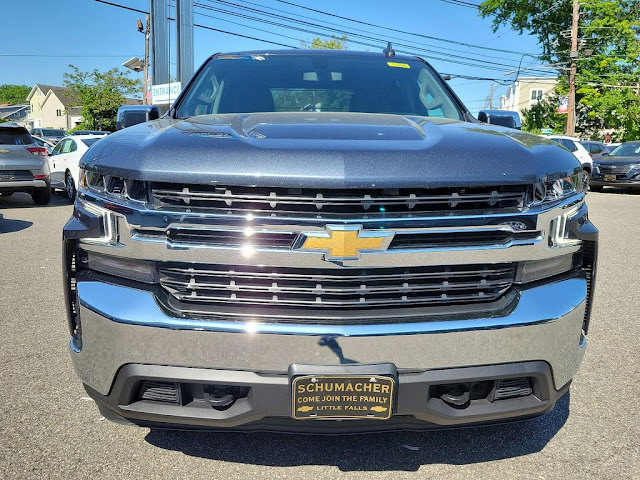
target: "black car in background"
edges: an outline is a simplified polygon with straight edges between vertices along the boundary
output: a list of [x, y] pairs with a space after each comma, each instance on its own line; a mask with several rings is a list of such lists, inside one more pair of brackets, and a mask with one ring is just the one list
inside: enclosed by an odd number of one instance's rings
[[607, 145], [602, 142], [590, 140], [580, 142], [585, 148], [590, 155], [593, 161], [609, 154], [613, 148]]
[[590, 185], [591, 191], [601, 191], [604, 186], [627, 187], [640, 187], [640, 141], [626, 142], [617, 147], [608, 155], [594, 161], [594, 168]]

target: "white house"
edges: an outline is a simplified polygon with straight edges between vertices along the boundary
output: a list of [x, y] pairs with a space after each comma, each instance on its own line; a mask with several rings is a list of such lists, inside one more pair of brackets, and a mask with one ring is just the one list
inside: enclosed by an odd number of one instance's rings
[[516, 111], [521, 115], [523, 110], [531, 107], [544, 98], [554, 93], [558, 82], [556, 77], [546, 77], [520, 76], [508, 89], [507, 94], [501, 96], [500, 110], [505, 110]]
[[82, 122], [81, 107], [75, 105], [68, 89], [63, 87], [40, 84], [35, 84], [27, 98], [30, 103], [31, 108], [31, 112], [27, 119], [33, 128], [54, 128], [63, 129], [68, 131]]

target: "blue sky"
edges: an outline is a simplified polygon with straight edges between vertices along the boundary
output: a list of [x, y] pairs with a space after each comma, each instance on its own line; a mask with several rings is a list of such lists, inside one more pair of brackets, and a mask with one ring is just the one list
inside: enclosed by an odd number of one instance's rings
[[[504, 75], [507, 71], [516, 70], [521, 58], [520, 54], [494, 51], [485, 48], [509, 50], [517, 52], [539, 53], [540, 49], [535, 38], [528, 35], [519, 35], [506, 26], [493, 34], [490, 20], [479, 17], [476, 10], [441, 0], [321, 0], [290, 0], [295, 3], [342, 16], [396, 29], [486, 47], [481, 49], [414, 36], [355, 23], [306, 10], [274, 0], [223, 0], [233, 3], [310, 22], [409, 45], [429, 61], [439, 72], [512, 80], [516, 74]], [[134, 54], [142, 58], [144, 51], [143, 35], [136, 31], [136, 19], [145, 15], [88, 0], [2, 0], [3, 33], [0, 48], [0, 83], [48, 84], [63, 85], [63, 74], [71, 63], [83, 70], [104, 70], [120, 65]], [[204, 5], [210, 8], [196, 7], [195, 22], [228, 31], [296, 46], [303, 40], [311, 40], [314, 35], [210, 10], [216, 8], [253, 16], [257, 14], [214, 0], [196, 0], [196, 4]], [[196, 68], [212, 53], [222, 51], [280, 48], [266, 43], [203, 29], [195, 28], [195, 62]], [[453, 79], [450, 84], [474, 114], [483, 106], [491, 82], [465, 79]], [[109, 0], [141, 10], [149, 10], [149, 0]], [[349, 50], [377, 50], [371, 47], [349, 43]], [[380, 41], [351, 38], [353, 40], [384, 46]], [[530, 66], [535, 62], [529, 57], [524, 57], [522, 67]], [[496, 84], [496, 100], [505, 88]], [[172, 37], [170, 55], [175, 56], [175, 45]], [[396, 50], [411, 50], [396, 45]], [[309, 30], [322, 31], [317, 28], [306, 26]], [[290, 23], [271, 18], [273, 22]], [[476, 63], [481, 65], [471, 66], [463, 63]], [[270, 17], [258, 14], [264, 20]], [[477, 4], [481, 0], [469, 0]]]

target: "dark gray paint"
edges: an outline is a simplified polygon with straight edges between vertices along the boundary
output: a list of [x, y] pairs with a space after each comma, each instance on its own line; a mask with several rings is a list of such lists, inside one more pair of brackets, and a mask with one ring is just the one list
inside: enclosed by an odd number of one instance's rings
[[299, 112], [213, 115], [194, 117], [184, 120], [164, 118], [119, 131], [96, 143], [83, 157], [82, 165], [106, 173], [134, 179], [189, 183], [333, 188], [352, 187], [427, 187], [522, 184], [575, 171], [581, 166], [572, 154], [549, 140], [508, 128], [442, 119], [376, 114]]
[[626, 166], [636, 164], [640, 164], [640, 155], [638, 156], [606, 156], [599, 159], [595, 162], [596, 165], [613, 166]]

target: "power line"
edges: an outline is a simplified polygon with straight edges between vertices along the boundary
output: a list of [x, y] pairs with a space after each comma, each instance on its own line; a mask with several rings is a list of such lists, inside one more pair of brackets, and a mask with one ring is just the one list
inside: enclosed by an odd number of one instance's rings
[[114, 55], [80, 55], [76, 54], [66, 55], [56, 54], [52, 55], [36, 54], [0, 54], [0, 57], [44, 57], [49, 58], [53, 57], [58, 58], [120, 58], [131, 57], [134, 56], [130, 54]]
[[[387, 40], [360, 34], [347, 30], [342, 30], [297, 19], [245, 6], [226, 0], [203, 0], [210, 4], [215, 3], [275, 18], [282, 21], [298, 23], [304, 25], [322, 29], [335, 33], [353, 37], [348, 42], [374, 48], [382, 48], [380, 46], [353, 40], [354, 37], [376, 42], [384, 45]], [[448, 58], [438, 57], [434, 55], [443, 53], [438, 51], [417, 47], [414, 45], [402, 43], [396, 43], [395, 45], [406, 47], [413, 50], [407, 51], [396, 50], [400, 53], [406, 53], [414, 55], [416, 51], [428, 52], [429, 56], [434, 59], [469, 66], [497, 71], [501, 71], [505, 68], [514, 68], [514, 65], [488, 61], [479, 61], [475, 58], [452, 54], [447, 54]], [[250, 15], [223, 9], [213, 6], [200, 3], [196, 5], [202, 8], [224, 14], [231, 15], [263, 23], [267, 23], [283, 28], [287, 28], [315, 35], [326, 35], [319, 32]], [[453, 58], [464, 60], [464, 62], [451, 59]], [[500, 68], [488, 66], [494, 65]]]
[[216, 20], [218, 20], [239, 26], [262, 32], [297, 41], [301, 41], [300, 38], [293, 37], [263, 29], [238, 22], [237, 22], [201, 12], [194, 12], [198, 15]]
[[[297, 49], [298, 47], [278, 42], [271, 41], [265, 39], [214, 28], [206, 25], [194, 24], [197, 27], [222, 33], [263, 42], [280, 46]], [[482, 81], [492, 81], [505, 84], [508, 83], [505, 79], [499, 78], [482, 77], [469, 75], [443, 72], [442, 75], [449, 75], [453, 78], [458, 78]], [[147, 14], [148, 12], [104, 0], [94, 0], [94, 1], [143, 14]], [[353, 42], [376, 48], [378, 47], [377, 45], [365, 44], [361, 42]], [[477, 65], [460, 62], [452, 62], [475, 67], [477, 67]], [[450, 61], [443, 57], [442, 61]], [[168, 17], [170, 21], [175, 19]]]
[[505, 53], [521, 55], [526, 52], [501, 49], [466, 43], [444, 38], [426, 35], [383, 26], [351, 18], [316, 9], [285, 0], [276, 0], [277, 2], [293, 6], [318, 13], [329, 16], [368, 26], [393, 31], [407, 35], [415, 36], [443, 42], [475, 48]]
[[[256, 37], [237, 33], [211, 27], [206, 25], [196, 24], [194, 22], [194, 26], [197, 27], [226, 34], [259, 41], [271, 44], [295, 49], [299, 48], [299, 47], [286, 44], [263, 39]], [[118, 4], [106, 1], [107, 0], [94, 0], [94, 1], [105, 4], [140, 13], [144, 14], [148, 14], [148, 12], [123, 5]], [[168, 19], [174, 21], [175, 19], [171, 17], [167, 17]]]
[[477, 4], [464, 1], [460, 0], [440, 0], [443, 2], [448, 3], [459, 6], [471, 8], [478, 10], [481, 4]]
[[[320, 22], [323, 24], [332, 25], [343, 29], [344, 25], [333, 22], [291, 12], [291, 11], [284, 10], [258, 3], [245, 0], [242, 3], [268, 9], [270, 12], [274, 11], [290, 15], [294, 15], [298, 18], [302, 18], [316, 22]], [[453, 52], [470, 54], [469, 50], [464, 50], [448, 47], [444, 47], [437, 45], [425, 43], [415, 44], [417, 45], [427, 47], [431, 47]], [[354, 27], [348, 27], [352, 30], [372, 35], [379, 35], [379, 34], [371, 31]], [[384, 41], [393, 41], [397, 40], [402, 41], [411, 41], [395, 36], [385, 35]], [[490, 55], [479, 53], [474, 53], [474, 57], [483, 57], [492, 59], [501, 58], [494, 55]]]

